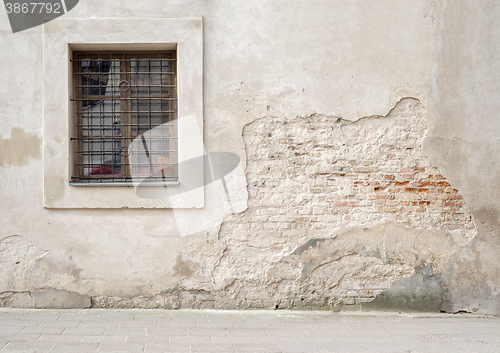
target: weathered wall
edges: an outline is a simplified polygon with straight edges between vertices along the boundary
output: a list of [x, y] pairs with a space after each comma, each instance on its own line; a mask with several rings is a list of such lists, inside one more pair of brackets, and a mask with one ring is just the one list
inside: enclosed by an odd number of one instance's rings
[[478, 230], [478, 236], [466, 247], [455, 253], [445, 274], [450, 290], [447, 310], [454, 311], [461, 310], [500, 313], [500, 264], [499, 260], [500, 244], [499, 238], [500, 230], [500, 186], [499, 181], [500, 161], [497, 157], [500, 150], [499, 136], [500, 130], [498, 107], [500, 100], [499, 63], [497, 59], [500, 54], [500, 4], [495, 1], [482, 1], [481, 6], [471, 1], [460, 1], [458, 7], [455, 2], [447, 1], [441, 12], [437, 34], [438, 42], [431, 82], [431, 94], [429, 101], [429, 112], [434, 122], [434, 127], [425, 146], [431, 161], [440, 165], [443, 173], [453, 185], [458, 188], [468, 204]]
[[215, 223], [186, 237], [173, 210], [116, 209], [43, 209], [42, 131], [43, 79], [42, 58], [42, 26], [12, 34], [4, 11], [0, 11], [0, 34], [2, 71], [0, 89], [0, 190], [3, 202], [0, 206], [0, 288], [4, 305], [45, 306], [47, 293], [57, 299], [53, 306], [68, 307], [68, 300], [84, 305], [91, 295], [94, 305], [162, 307], [314, 307], [341, 308], [345, 304], [425, 310], [473, 311], [498, 314], [498, 220], [499, 214], [496, 151], [498, 76], [497, 52], [500, 8], [492, 1], [481, 2], [389, 1], [256, 1], [216, 1], [83, 0], [65, 17], [100, 18], [203, 17], [204, 29], [204, 145], [209, 152], [233, 152], [240, 156], [246, 175], [248, 199], [246, 211], [228, 216], [225, 201], [205, 196], [205, 206], [211, 213], [186, 210], [182, 217], [205, 220], [217, 215]]
[[[223, 223], [217, 238], [218, 250], [215, 257], [199, 256], [200, 248], [189, 248], [178, 260], [177, 272], [182, 277], [175, 295], [165, 293], [142, 304], [150, 306], [159, 301], [166, 307], [183, 305], [178, 293], [199, 293], [190, 299], [196, 307], [269, 308], [309, 307], [338, 309], [348, 304], [367, 304], [398, 279], [420, 274], [425, 267], [429, 275], [387, 303], [374, 303], [368, 308], [390, 308], [422, 310], [441, 310], [447, 291], [441, 277], [448, 267], [453, 254], [470, 243], [476, 235], [476, 227], [463, 199], [449, 184], [423, 153], [422, 142], [427, 132], [425, 110], [418, 100], [406, 98], [399, 102], [386, 117], [369, 117], [353, 122], [318, 114], [290, 119], [270, 116], [255, 120], [242, 130], [246, 146], [249, 199], [248, 209]], [[103, 297], [95, 299], [98, 305], [132, 305], [132, 301]], [[405, 295], [414, 295], [404, 305], [392, 306], [403, 299]], [[422, 293], [413, 294], [416, 288]]]

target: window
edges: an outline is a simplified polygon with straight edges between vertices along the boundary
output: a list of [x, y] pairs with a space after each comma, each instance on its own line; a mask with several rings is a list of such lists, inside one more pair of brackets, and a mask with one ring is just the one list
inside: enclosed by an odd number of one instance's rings
[[70, 139], [73, 156], [73, 170], [70, 183], [74, 185], [128, 185], [140, 183], [144, 185], [174, 185], [179, 181], [178, 168], [176, 54], [174, 50], [158, 51], [74, 51], [72, 59], [73, 71], [73, 91], [72, 100], [74, 115], [74, 136]]
[[[92, 19], [63, 18], [43, 24], [43, 206], [50, 209], [173, 209], [204, 208], [205, 196], [203, 158], [204, 153], [203, 62], [203, 20], [199, 18], [145, 18], [123, 19], [99, 18]], [[150, 93], [149, 86], [159, 84], [162, 92]], [[154, 99], [146, 96], [160, 93], [169, 97]], [[154, 115], [154, 104], [159, 104], [162, 113]], [[148, 54], [151, 66], [137, 67], [148, 62]], [[121, 65], [131, 65], [124, 71]]]

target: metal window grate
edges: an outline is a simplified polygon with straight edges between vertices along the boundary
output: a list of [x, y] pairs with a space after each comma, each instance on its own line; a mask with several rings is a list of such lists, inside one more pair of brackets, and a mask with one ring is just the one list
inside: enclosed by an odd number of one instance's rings
[[71, 182], [76, 185], [104, 184], [121, 185], [129, 185], [133, 183], [154, 184], [178, 181], [177, 100], [176, 77], [176, 51], [129, 52], [74, 52], [72, 60], [73, 66], [73, 93], [72, 98], [74, 113], [74, 135], [71, 139], [73, 154], [73, 170]]

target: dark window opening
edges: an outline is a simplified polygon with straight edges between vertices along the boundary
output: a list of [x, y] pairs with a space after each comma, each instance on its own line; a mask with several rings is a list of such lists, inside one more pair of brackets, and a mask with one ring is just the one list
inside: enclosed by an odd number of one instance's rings
[[177, 154], [177, 102], [176, 51], [128, 52], [73, 52], [73, 103], [75, 128], [72, 143], [74, 166], [71, 180], [72, 184], [101, 184], [128, 185], [133, 182], [152, 183], [178, 181]]

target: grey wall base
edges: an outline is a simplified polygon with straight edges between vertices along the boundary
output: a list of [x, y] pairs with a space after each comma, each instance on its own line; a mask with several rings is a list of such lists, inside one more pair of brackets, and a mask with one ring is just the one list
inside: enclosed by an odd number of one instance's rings
[[28, 292], [15, 293], [12, 297], [12, 301], [11, 306], [14, 308], [27, 308], [60, 309], [77, 309], [90, 308], [91, 304], [91, 300], [90, 296], [81, 295], [77, 293], [64, 290], [58, 290], [50, 288], [46, 289]]

